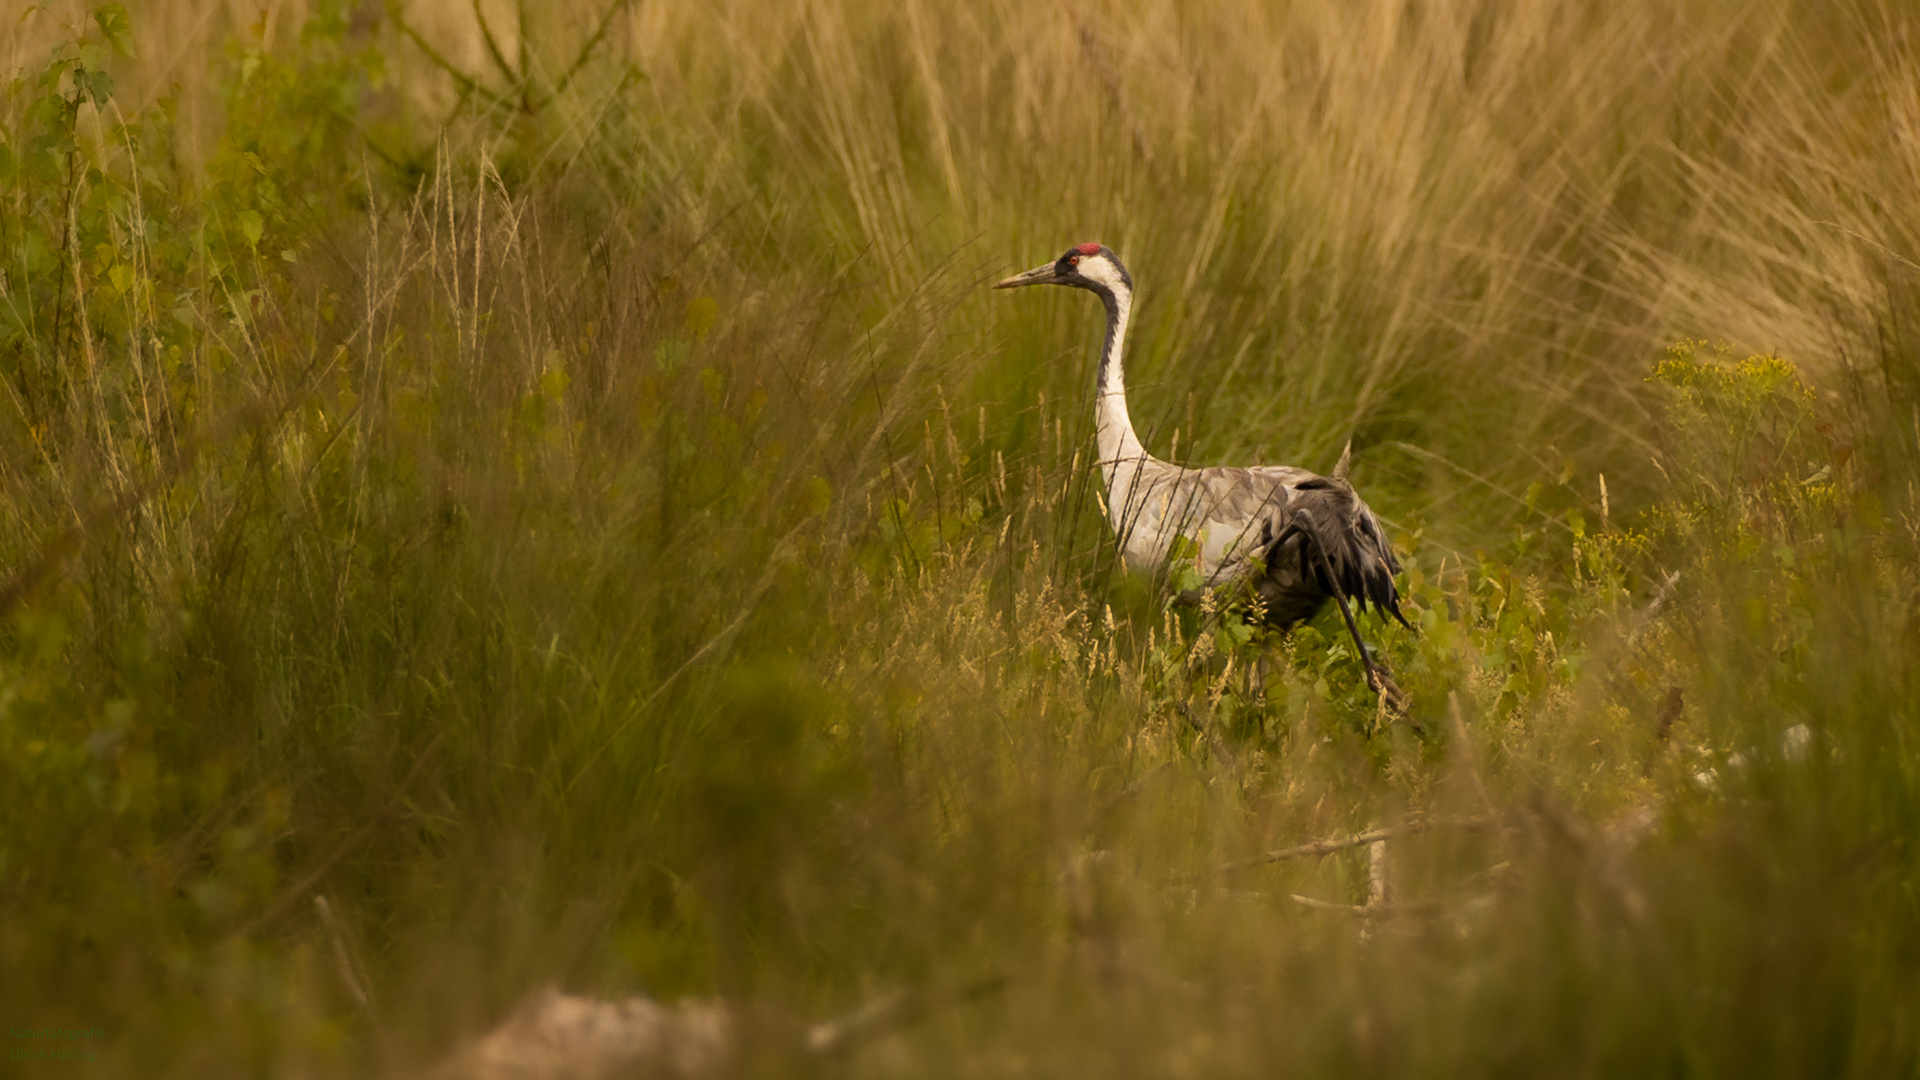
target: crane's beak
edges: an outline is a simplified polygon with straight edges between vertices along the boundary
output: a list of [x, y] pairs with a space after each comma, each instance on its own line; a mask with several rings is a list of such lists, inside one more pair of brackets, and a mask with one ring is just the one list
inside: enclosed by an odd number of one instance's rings
[[1060, 279], [1056, 271], [1056, 264], [1051, 262], [1002, 280], [993, 286], [994, 289], [1008, 289], [1034, 285], [1058, 283]]

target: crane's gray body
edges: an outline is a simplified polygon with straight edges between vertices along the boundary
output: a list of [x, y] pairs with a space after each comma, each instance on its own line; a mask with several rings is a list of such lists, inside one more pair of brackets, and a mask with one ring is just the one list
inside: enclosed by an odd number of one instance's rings
[[1375, 516], [1344, 480], [1290, 467], [1221, 467], [1192, 469], [1149, 458], [1119, 462], [1108, 490], [1107, 512], [1127, 567], [1151, 575], [1165, 568], [1177, 537], [1189, 539], [1196, 571], [1207, 588], [1246, 583], [1259, 595], [1268, 622], [1284, 629], [1313, 616], [1332, 595], [1324, 574], [1308, 557], [1300, 530], [1308, 531], [1319, 544], [1347, 596], [1399, 616], [1392, 579], [1400, 567]]
[[[1164, 571], [1179, 539], [1191, 541], [1196, 570], [1208, 588], [1244, 583], [1258, 592], [1270, 623], [1285, 628], [1310, 617], [1333, 595], [1333, 588], [1364, 606], [1369, 602], [1404, 624], [1393, 579], [1400, 567], [1377, 518], [1345, 480], [1346, 456], [1330, 477], [1287, 466], [1187, 468], [1152, 457], [1137, 438], [1126, 405], [1123, 353], [1132, 300], [1132, 279], [1109, 249], [1091, 243], [1072, 249], [1055, 262], [1002, 281], [996, 288], [1048, 283], [1084, 288], [1101, 297], [1107, 313], [1107, 331], [1097, 380], [1095, 424], [1107, 516], [1126, 566], [1153, 575]], [[1315, 543], [1325, 563], [1306, 548]]]

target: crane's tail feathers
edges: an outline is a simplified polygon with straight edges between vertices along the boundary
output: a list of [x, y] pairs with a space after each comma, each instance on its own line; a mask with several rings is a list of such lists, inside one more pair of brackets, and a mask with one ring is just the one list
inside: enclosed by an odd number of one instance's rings
[[[1287, 507], [1287, 523], [1273, 547], [1280, 547], [1295, 531], [1306, 534], [1325, 556], [1324, 564], [1316, 559], [1302, 559], [1302, 568], [1323, 588], [1331, 592], [1336, 588], [1364, 609], [1370, 604], [1411, 631], [1412, 627], [1400, 609], [1395, 578], [1401, 567], [1377, 519], [1342, 478], [1319, 477], [1297, 486]], [[1334, 580], [1325, 580], [1330, 571]]]

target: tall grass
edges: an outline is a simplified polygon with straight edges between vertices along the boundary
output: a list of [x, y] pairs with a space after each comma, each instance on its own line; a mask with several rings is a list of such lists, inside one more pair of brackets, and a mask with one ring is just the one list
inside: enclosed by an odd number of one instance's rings
[[[899, 986], [1007, 988], [903, 1030], [845, 1064], [868, 1074], [1896, 1073], [1915, 1068], [1914, 752], [1920, 378], [1912, 320], [1919, 74], [1907, 6], [1890, 2], [1166, 5], [757, 3], [448, 9], [321, 3], [206, 15], [189, 5], [41, 12], [6, 29], [0, 321], [0, 555], [8, 572], [0, 685], [0, 1004], [9, 1028], [95, 1028], [99, 1074], [405, 1073], [548, 982], [597, 993], [720, 994], [790, 1016], [827, 1016]], [[1285, 462], [1326, 469], [1352, 438], [1359, 486], [1393, 527], [1419, 635], [1373, 627], [1414, 705], [1402, 720], [1378, 712], [1333, 620], [1276, 639], [1185, 609], [1117, 569], [1090, 469], [1089, 360], [1097, 317], [1082, 297], [987, 294], [986, 281], [1095, 237], [1121, 253], [1139, 284], [1133, 410], [1153, 451], [1191, 463]], [[1482, 825], [1391, 840], [1391, 919], [1314, 909], [1369, 900], [1367, 856], [1258, 862], [1262, 852], [1371, 825], [1465, 815]]]

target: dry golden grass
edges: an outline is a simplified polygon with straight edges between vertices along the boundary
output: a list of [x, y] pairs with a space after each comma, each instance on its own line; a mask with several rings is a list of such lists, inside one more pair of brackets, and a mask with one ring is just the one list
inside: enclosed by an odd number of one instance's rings
[[[546, 983], [602, 994], [723, 995], [755, 1015], [818, 1020], [903, 986], [938, 998], [1001, 977], [1005, 993], [950, 1006], [830, 1068], [867, 1075], [1895, 1073], [1912, 1070], [1915, 572], [1916, 358], [1916, 11], [1885, 2], [1088, 4], [149, 4], [129, 13], [133, 57], [113, 56], [80, 6], [2, 25], [6, 322], [0, 330], [0, 563], [11, 576], [0, 642], [0, 1013], [10, 1027], [100, 1027], [98, 1074], [409, 1074]], [[1351, 437], [1361, 489], [1393, 524], [1420, 633], [1376, 632], [1415, 704], [1405, 724], [1378, 713], [1330, 621], [1250, 644], [1116, 572], [1088, 466], [1091, 311], [1077, 296], [1008, 300], [983, 284], [1092, 237], [1118, 250], [1141, 286], [1130, 382], [1149, 447], [1184, 461], [1328, 466]], [[1222, 868], [1378, 823], [1486, 819], [1390, 841], [1391, 919], [1325, 911], [1374, 897], [1363, 852]], [[115, 90], [83, 101], [49, 55], [112, 73]], [[782, 1043], [753, 1067], [816, 1068]]]

